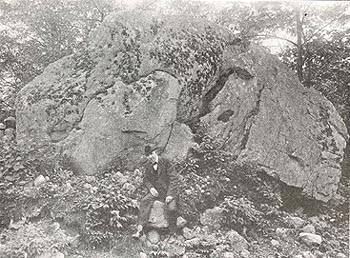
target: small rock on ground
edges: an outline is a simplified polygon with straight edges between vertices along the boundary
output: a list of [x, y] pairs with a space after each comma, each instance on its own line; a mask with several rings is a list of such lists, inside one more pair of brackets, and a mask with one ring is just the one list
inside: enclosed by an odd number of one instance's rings
[[63, 253], [59, 252], [54, 253], [50, 252], [46, 252], [48, 253], [45, 253], [39, 256], [38, 258], [65, 258], [65, 255]]
[[297, 229], [302, 227], [305, 223], [306, 222], [302, 219], [298, 217], [295, 217], [291, 216], [287, 218], [287, 221], [288, 225], [289, 225]]
[[180, 216], [180, 217], [177, 218], [177, 223], [176, 221], [177, 228], [182, 228], [187, 224], [187, 220]]
[[157, 244], [160, 240], [160, 234], [155, 230], [151, 230], [151, 231], [147, 233], [147, 238], [149, 242], [153, 244]]
[[231, 244], [231, 246], [235, 251], [240, 252], [244, 250], [248, 249], [248, 243], [245, 238], [240, 235], [234, 230], [230, 230], [226, 235]]
[[315, 256], [309, 251], [305, 251], [307, 252], [303, 252], [302, 255], [303, 258], [315, 258]]
[[146, 254], [142, 252], [140, 252], [139, 257], [142, 258], [148, 258], [147, 254]]
[[198, 238], [192, 238], [194, 239], [187, 240], [186, 239], [185, 244], [192, 246], [190, 247], [195, 247], [200, 245], [201, 240]]
[[38, 187], [39, 186], [46, 182], [46, 180], [44, 176], [43, 175], [39, 175], [34, 181], [34, 186]]
[[302, 232], [315, 234], [316, 233], [315, 226], [311, 224], [309, 224], [307, 225], [301, 229]]
[[190, 229], [186, 227], [183, 229], [183, 234], [184, 238], [188, 240], [194, 238], [195, 236], [193, 230]]
[[276, 234], [280, 237], [286, 237], [290, 231], [290, 229], [284, 228], [277, 228], [276, 230]]
[[272, 241], [271, 239], [271, 245], [275, 247], [279, 246], [280, 245], [279, 241], [273, 239]]
[[299, 234], [300, 239], [306, 244], [310, 246], [313, 245], [320, 245], [322, 242], [322, 237], [318, 235], [315, 234], [302, 232], [302, 233]]

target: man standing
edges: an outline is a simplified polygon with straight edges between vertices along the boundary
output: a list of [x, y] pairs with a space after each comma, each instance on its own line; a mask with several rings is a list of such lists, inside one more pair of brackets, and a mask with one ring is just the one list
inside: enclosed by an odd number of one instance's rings
[[158, 156], [158, 154], [149, 146], [145, 146], [145, 153], [147, 160], [145, 167], [144, 183], [148, 191], [145, 197], [141, 199], [139, 213], [137, 232], [133, 236], [133, 238], [138, 239], [142, 235], [144, 227], [148, 222], [152, 206], [155, 200], [165, 201], [167, 209], [166, 209], [169, 221], [169, 228], [171, 235], [176, 232], [177, 195], [177, 187], [178, 177], [174, 168], [170, 161], [164, 158]]

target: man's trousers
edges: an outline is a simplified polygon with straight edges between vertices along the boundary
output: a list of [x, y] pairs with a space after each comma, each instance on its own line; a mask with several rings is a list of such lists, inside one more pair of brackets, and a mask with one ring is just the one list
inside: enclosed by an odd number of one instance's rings
[[[149, 220], [149, 218], [153, 204], [155, 200], [163, 201], [164, 203], [164, 200], [153, 196], [152, 194], [148, 193], [145, 197], [141, 199], [140, 204], [138, 223], [139, 225], [146, 226]], [[171, 202], [166, 205], [166, 210], [165, 208], [166, 215], [168, 219], [169, 225], [169, 229], [170, 233], [175, 233], [176, 231], [177, 209], [177, 203], [175, 197]]]

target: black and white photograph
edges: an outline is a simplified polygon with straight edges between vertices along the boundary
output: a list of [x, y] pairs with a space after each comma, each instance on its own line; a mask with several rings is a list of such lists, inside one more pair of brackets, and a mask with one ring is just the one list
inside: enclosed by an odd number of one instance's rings
[[166, 0], [0, 0], [0, 258], [350, 258], [350, 135], [350, 1]]

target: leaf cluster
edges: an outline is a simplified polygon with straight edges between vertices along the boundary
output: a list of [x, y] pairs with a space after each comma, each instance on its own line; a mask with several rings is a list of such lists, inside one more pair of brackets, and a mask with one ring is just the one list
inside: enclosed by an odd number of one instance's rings
[[[182, 164], [180, 164], [180, 170], [183, 177], [182, 206], [184, 215], [189, 217], [190, 221], [197, 218], [195, 215], [215, 206], [222, 205], [228, 210], [226, 220], [232, 222], [225, 225], [235, 225], [246, 226], [253, 228], [258, 224], [264, 228], [264, 223], [260, 223], [260, 218], [264, 218], [266, 221], [275, 217], [282, 206], [282, 199], [280, 193], [280, 186], [277, 180], [268, 176], [262, 171], [251, 165], [241, 165], [236, 162], [236, 157], [223, 149], [221, 143], [206, 135], [199, 137], [202, 141], [198, 150]], [[233, 212], [235, 209], [241, 212]]]
[[7, 229], [1, 233], [0, 238], [1, 238], [0, 251], [0, 257], [15, 258], [31, 257], [35, 257], [41, 254], [48, 252], [52, 252], [65, 249], [71, 242], [73, 238], [69, 236], [61, 229], [53, 232], [49, 230], [49, 225], [48, 221], [43, 221], [36, 223], [29, 223], [22, 226], [17, 230]]

